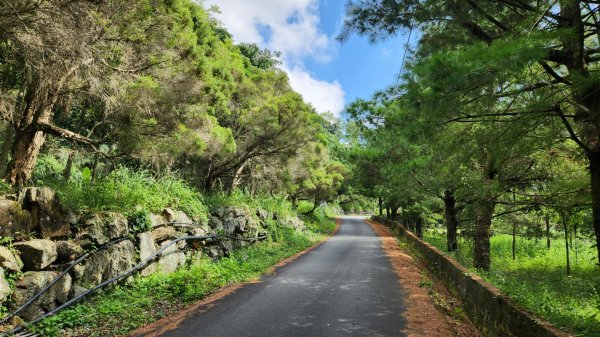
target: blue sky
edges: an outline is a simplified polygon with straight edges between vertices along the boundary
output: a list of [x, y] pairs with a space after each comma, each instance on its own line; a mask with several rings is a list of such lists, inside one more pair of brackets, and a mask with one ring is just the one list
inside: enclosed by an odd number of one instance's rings
[[342, 27], [346, 0], [206, 0], [204, 4], [208, 7], [215, 5], [220, 8], [220, 13], [215, 15], [233, 35], [236, 42], [253, 42], [263, 47], [282, 52], [283, 68], [288, 74], [292, 87], [301, 94], [321, 112], [330, 111], [339, 117], [343, 111], [344, 106], [358, 98], [368, 98], [377, 90], [382, 89], [395, 82], [402, 63], [407, 36], [401, 36], [371, 45], [365, 37], [354, 35], [342, 44], [335, 40]]

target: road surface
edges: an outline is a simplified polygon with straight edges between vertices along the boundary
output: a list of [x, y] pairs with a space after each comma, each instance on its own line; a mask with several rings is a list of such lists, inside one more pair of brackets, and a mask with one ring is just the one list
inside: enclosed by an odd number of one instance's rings
[[343, 217], [339, 232], [320, 246], [287, 265], [278, 269], [275, 274], [264, 277], [261, 282], [245, 286], [204, 312], [200, 310], [185, 320], [174, 330], [164, 333], [160, 337], [265, 337], [278, 336], [293, 337], [318, 336], [322, 337], [351, 336], [403, 336], [402, 332], [405, 323], [402, 314], [405, 309], [403, 294], [391, 265], [380, 244], [380, 240], [368, 224], [358, 217]]

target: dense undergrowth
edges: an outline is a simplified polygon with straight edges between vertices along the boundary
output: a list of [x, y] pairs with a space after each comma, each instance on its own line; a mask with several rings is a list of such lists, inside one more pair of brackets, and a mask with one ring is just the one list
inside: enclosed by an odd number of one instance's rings
[[71, 179], [65, 180], [60, 174], [65, 165], [52, 156], [44, 156], [39, 162], [34, 173], [34, 178], [37, 184], [51, 187], [57, 192], [66, 207], [73, 210], [94, 212], [99, 211], [112, 211], [121, 212], [128, 215], [136, 209], [141, 208], [150, 212], [159, 212], [166, 207], [182, 210], [190, 216], [199, 219], [205, 219], [208, 211], [202, 196], [182, 179], [171, 173], [167, 173], [161, 176], [157, 176], [146, 170], [134, 170], [124, 166], [120, 166], [107, 175], [93, 179], [91, 170], [85, 166], [82, 170], [73, 165]]
[[[578, 336], [597, 336], [600, 332], [600, 276], [595, 265], [594, 253], [590, 242], [583, 240], [577, 244], [577, 256], [574, 248], [571, 252], [571, 275], [566, 274], [565, 244], [560, 240], [552, 241], [551, 248], [547, 249], [545, 241], [517, 238], [516, 249], [516, 259], [512, 260], [512, 237], [508, 235], [496, 235], [491, 238], [492, 269], [488, 272], [479, 271], [472, 268], [473, 255], [471, 242], [460, 240], [458, 253], [450, 254], [460, 263], [476, 272], [485, 279], [496, 286], [504, 293], [534, 313], [546, 319], [558, 327], [571, 332]], [[429, 231], [425, 233], [425, 240], [446, 252], [446, 237], [437, 232]]]
[[214, 261], [208, 258], [202, 258], [192, 262], [174, 273], [168, 275], [156, 274], [146, 278], [137, 278], [131, 283], [115, 287], [44, 321], [31, 329], [44, 336], [114, 336], [124, 334], [180, 309], [206, 296], [217, 289], [230, 284], [247, 281], [257, 277], [278, 262], [317, 243], [335, 228], [335, 221], [328, 216], [329, 210], [322, 209], [314, 215], [305, 219], [310, 229], [303, 232], [297, 232], [288, 228], [270, 228], [270, 237], [267, 241], [237, 250], [229, 257]]

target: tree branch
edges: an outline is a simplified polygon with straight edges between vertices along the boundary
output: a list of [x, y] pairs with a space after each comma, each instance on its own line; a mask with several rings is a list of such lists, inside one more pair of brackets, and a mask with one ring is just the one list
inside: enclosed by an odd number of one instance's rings
[[102, 141], [86, 137], [66, 129], [61, 128], [55, 125], [48, 123], [38, 123], [36, 129], [62, 138], [68, 139], [84, 144], [94, 147], [102, 143]]
[[559, 117], [566, 128], [569, 134], [571, 139], [581, 147], [586, 153], [590, 153], [591, 151], [589, 147], [582, 142], [573, 129], [567, 118], [560, 107], [556, 105], [555, 109], [556, 113]]

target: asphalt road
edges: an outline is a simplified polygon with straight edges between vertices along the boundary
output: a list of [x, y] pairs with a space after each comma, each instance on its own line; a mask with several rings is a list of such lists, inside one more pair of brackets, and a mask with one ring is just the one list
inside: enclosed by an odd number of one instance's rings
[[339, 232], [320, 246], [291, 263], [277, 270], [275, 274], [263, 278], [262, 282], [248, 285], [221, 300], [218, 304], [206, 311], [201, 310], [182, 322], [177, 329], [164, 333], [161, 337], [259, 337], [282, 336], [288, 337], [305, 336], [333, 337], [340, 336], [404, 336], [401, 332], [405, 323], [401, 315], [405, 308], [403, 295], [392, 267], [380, 244], [380, 240], [368, 224], [358, 217], [344, 217]]

